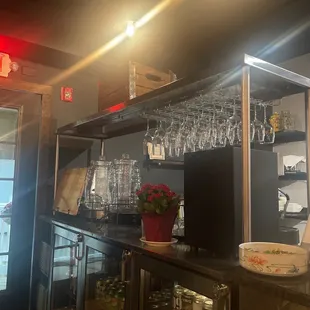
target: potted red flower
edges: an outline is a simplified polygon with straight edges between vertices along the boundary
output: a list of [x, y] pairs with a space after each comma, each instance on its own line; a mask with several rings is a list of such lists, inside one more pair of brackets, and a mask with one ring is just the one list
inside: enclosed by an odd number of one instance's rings
[[145, 184], [136, 193], [138, 197], [137, 208], [139, 213], [141, 213], [146, 241], [165, 242], [169, 242], [171, 241], [173, 225], [179, 209], [180, 197], [170, 189], [167, 185], [161, 184], [157, 185]]

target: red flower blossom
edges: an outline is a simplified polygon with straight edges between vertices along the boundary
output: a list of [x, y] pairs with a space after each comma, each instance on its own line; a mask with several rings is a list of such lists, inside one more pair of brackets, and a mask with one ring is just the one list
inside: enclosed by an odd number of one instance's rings
[[141, 191], [143, 191], [147, 189], [151, 189], [152, 187], [152, 185], [148, 183], [146, 184], [141, 187]]
[[152, 202], [154, 198], [152, 197], [154, 196], [149, 196], [147, 199], [148, 202]]
[[167, 185], [163, 184], [159, 184], [161, 185], [158, 185], [158, 188], [163, 191], [165, 192], [169, 192], [170, 190], [170, 189]]

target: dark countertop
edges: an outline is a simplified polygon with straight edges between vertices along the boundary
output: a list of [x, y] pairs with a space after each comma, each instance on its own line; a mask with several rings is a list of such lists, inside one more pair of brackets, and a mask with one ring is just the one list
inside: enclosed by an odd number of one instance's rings
[[233, 261], [210, 258], [204, 250], [194, 251], [187, 245], [183, 244], [176, 244], [169, 247], [161, 248], [152, 247], [145, 245], [139, 240], [141, 236], [140, 230], [136, 228], [120, 227], [108, 227], [101, 231], [97, 229], [95, 224], [74, 219], [74, 221], [70, 220], [71, 217], [64, 219], [43, 216], [41, 219], [52, 224], [54, 224], [70, 230], [76, 231], [111, 244], [119, 246], [125, 249], [130, 249], [142, 254], [150, 256], [172, 264], [204, 275], [220, 282], [230, 285], [242, 285], [255, 288], [267, 294], [305, 306], [310, 306], [310, 271], [305, 275], [292, 278], [283, 278], [257, 275], [240, 267], [238, 261]]

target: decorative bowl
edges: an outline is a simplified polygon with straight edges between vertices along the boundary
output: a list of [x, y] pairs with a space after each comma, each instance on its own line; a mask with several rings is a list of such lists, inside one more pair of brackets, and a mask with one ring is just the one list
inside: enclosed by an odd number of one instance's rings
[[239, 245], [239, 261], [241, 266], [246, 269], [253, 272], [266, 275], [288, 277], [298, 276], [307, 272], [308, 270], [308, 251], [298, 246], [295, 246], [277, 243], [257, 242], [251, 242], [249, 243], [244, 243]]

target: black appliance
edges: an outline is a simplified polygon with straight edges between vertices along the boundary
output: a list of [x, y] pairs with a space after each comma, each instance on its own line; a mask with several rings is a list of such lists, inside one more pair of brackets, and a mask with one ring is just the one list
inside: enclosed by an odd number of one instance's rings
[[[238, 245], [243, 242], [242, 233], [242, 170], [241, 147], [226, 147], [217, 149], [185, 154], [184, 165], [184, 177], [185, 187], [184, 191], [185, 205], [184, 213], [185, 229], [185, 241], [190, 245], [208, 250], [213, 256], [222, 257], [238, 257]], [[279, 233], [278, 190], [277, 154], [270, 151], [251, 150], [251, 185], [252, 217], [252, 241], [277, 242]]]
[[299, 238], [299, 231], [297, 228], [291, 227], [285, 227], [280, 226], [279, 233], [279, 242], [282, 243], [293, 245], [298, 245], [300, 241]]

